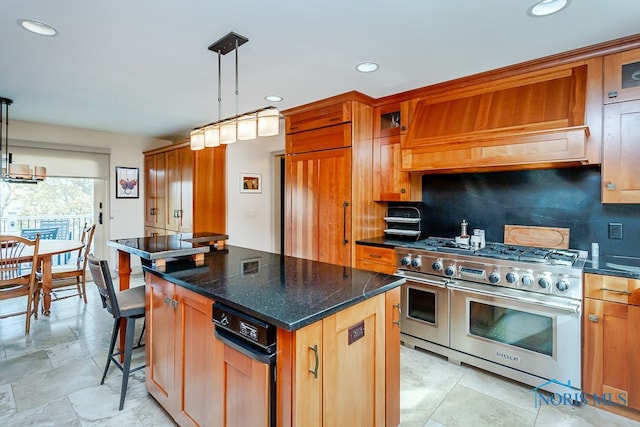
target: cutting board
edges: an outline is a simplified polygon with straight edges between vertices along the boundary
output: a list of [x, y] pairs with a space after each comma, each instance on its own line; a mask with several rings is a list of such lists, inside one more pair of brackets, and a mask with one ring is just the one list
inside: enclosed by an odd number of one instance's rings
[[514, 245], [538, 247], [564, 249], [569, 249], [569, 242], [570, 228], [564, 228], [514, 225], [505, 225], [504, 236], [504, 243]]

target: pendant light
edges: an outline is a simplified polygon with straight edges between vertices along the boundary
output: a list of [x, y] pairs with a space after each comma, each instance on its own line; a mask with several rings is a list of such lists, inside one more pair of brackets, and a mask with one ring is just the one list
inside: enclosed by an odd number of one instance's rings
[[[238, 115], [239, 105], [238, 64], [238, 47], [249, 41], [247, 38], [232, 32], [225, 36], [208, 47], [208, 49], [218, 54], [218, 121], [196, 128], [190, 133], [191, 150], [199, 150], [209, 147], [215, 147], [221, 144], [230, 144], [240, 140], [252, 140], [259, 136], [263, 137], [278, 135], [280, 131], [279, 127], [280, 113], [276, 107], [266, 107]], [[235, 50], [235, 90], [236, 116], [221, 120], [221, 56], [231, 52]]]
[[38, 183], [46, 178], [46, 168], [41, 166], [34, 166], [32, 169], [29, 165], [13, 163], [13, 157], [9, 150], [8, 140], [9, 141], [8, 133], [9, 107], [13, 102], [11, 99], [0, 97], [0, 157], [2, 164], [1, 175], [1, 179], [7, 182], [18, 183]]

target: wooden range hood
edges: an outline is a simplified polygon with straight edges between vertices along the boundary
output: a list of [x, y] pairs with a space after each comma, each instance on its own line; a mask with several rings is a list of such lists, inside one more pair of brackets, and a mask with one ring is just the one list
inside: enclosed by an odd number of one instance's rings
[[601, 63], [594, 59], [518, 75], [413, 99], [406, 102], [404, 112], [407, 116], [407, 130], [401, 139], [402, 169], [407, 171], [436, 172], [461, 172], [573, 166], [600, 162], [599, 150], [589, 146], [590, 136], [588, 123], [589, 83], [600, 76]]

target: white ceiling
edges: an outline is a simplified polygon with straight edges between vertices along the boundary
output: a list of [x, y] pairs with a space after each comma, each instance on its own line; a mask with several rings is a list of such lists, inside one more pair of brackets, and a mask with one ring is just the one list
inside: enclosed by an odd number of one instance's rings
[[[263, 97], [273, 93], [285, 98], [278, 105], [282, 110], [355, 89], [376, 98], [629, 35], [640, 32], [640, 0], [574, 0], [568, 9], [546, 18], [529, 18], [525, 12], [535, 0], [325, 0], [321, 1], [279, 0], [214, 1], [210, 0], [6, 0], [0, 1], [0, 96], [15, 100], [10, 109], [10, 119], [62, 125], [172, 139], [185, 137], [191, 128], [217, 120], [217, 56], [206, 48], [232, 30], [250, 39], [239, 50], [239, 113], [270, 105]], [[222, 118], [235, 115], [234, 76], [234, 53], [222, 56]], [[54, 25], [60, 33], [53, 38], [34, 35], [21, 29], [15, 21], [22, 18], [34, 19]], [[355, 72], [355, 64], [367, 60], [378, 62], [381, 68], [373, 74]]]

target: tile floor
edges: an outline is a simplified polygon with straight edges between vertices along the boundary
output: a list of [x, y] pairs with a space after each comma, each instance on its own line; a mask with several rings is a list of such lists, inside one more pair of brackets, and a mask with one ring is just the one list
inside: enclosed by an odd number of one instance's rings
[[[88, 283], [88, 305], [75, 298], [53, 302], [51, 317], [41, 317], [33, 322], [30, 336], [24, 336], [24, 316], [0, 319], [0, 426], [173, 426], [173, 422], [146, 392], [144, 385], [144, 370], [133, 374], [130, 380], [124, 410], [118, 411], [121, 373], [112, 366], [104, 386], [98, 384], [106, 357], [113, 318], [102, 308], [94, 284]], [[532, 388], [464, 365], [459, 367], [427, 352], [401, 347], [401, 427], [478, 426], [640, 426], [640, 423], [615, 415], [592, 406], [572, 407], [542, 406], [534, 409]], [[11, 302], [0, 302], [0, 313], [8, 312]], [[135, 355], [138, 362], [144, 362], [143, 351]], [[132, 281], [134, 285], [142, 284], [141, 276]]]

